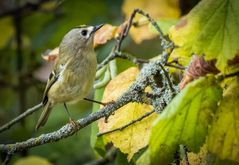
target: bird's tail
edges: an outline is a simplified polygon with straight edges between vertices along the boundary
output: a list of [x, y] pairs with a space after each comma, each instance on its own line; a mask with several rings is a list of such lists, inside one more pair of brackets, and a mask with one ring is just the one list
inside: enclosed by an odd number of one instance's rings
[[35, 130], [37, 130], [41, 127], [44, 126], [48, 118], [52, 108], [50, 107], [50, 103], [49, 100], [43, 108], [43, 112], [42, 112], [40, 117], [35, 128]]

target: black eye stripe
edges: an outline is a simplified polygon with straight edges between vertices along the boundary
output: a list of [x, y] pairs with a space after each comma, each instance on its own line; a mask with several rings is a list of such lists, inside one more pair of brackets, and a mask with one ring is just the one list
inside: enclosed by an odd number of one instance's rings
[[87, 34], [87, 30], [82, 30], [81, 33], [82, 36], [86, 36]]

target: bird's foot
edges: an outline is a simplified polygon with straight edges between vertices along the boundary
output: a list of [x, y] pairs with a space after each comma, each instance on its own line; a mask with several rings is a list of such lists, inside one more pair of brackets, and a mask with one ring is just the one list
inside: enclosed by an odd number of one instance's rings
[[78, 123], [76, 122], [78, 121], [76, 121], [71, 118], [69, 118], [69, 122], [74, 128], [74, 129], [78, 130], [80, 128], [80, 124]]

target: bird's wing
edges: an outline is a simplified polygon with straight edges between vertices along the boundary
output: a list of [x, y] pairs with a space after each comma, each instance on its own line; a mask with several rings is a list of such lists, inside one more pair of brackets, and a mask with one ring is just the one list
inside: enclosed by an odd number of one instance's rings
[[48, 101], [48, 92], [53, 84], [56, 82], [59, 76], [59, 74], [57, 74], [53, 71], [55, 70], [53, 70], [50, 75], [48, 79], [47, 83], [43, 96], [43, 100], [42, 101], [43, 105], [46, 105]]
[[[58, 79], [62, 72], [65, 68], [65, 67], [69, 62], [69, 59], [67, 62], [66, 59], [60, 59], [62, 60], [57, 60], [54, 66], [53, 70], [50, 75], [48, 79], [46, 87], [43, 95], [43, 99], [42, 101], [43, 105], [46, 105], [48, 101], [48, 92], [52, 86]], [[65, 62], [65, 65], [64, 64]]]

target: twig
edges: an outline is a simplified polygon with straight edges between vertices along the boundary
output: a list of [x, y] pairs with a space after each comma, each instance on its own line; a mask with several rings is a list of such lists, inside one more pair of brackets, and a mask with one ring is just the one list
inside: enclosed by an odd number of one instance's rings
[[223, 78], [228, 78], [236, 76], [239, 76], [239, 71], [231, 73], [223, 76], [225, 77]]
[[173, 83], [172, 83], [168, 73], [165, 69], [161, 63], [159, 63], [159, 65], [164, 73], [164, 74], [166, 78], [170, 89], [174, 96], [176, 93], [176, 92], [174, 88], [173, 87]]
[[146, 25], [148, 25], [149, 21], [147, 20], [140, 20], [138, 21], [134, 21], [132, 24], [132, 26], [137, 27], [135, 28], [140, 27]]
[[167, 41], [168, 42], [166, 38], [165, 39], [164, 35], [162, 31], [154, 19], [152, 17], [151, 18], [149, 14], [140, 9], [135, 9], [134, 12], [137, 13], [138, 13], [146, 17], [149, 21], [155, 28], [158, 32], [159, 34], [159, 36], [162, 41], [163, 42]]
[[97, 65], [97, 70], [101, 69], [103, 67], [107, 64], [112, 60], [116, 58], [117, 56], [112, 50], [108, 57], [105, 58], [107, 59], [104, 59], [101, 63]]
[[230, 78], [235, 76], [239, 76], [239, 71], [235, 71], [237, 72], [233, 72], [225, 75], [221, 74], [218, 74], [216, 77], [218, 81], [223, 81], [225, 79]]
[[174, 161], [176, 162], [173, 162], [177, 165], [180, 165], [180, 154], [178, 150], [177, 150], [174, 155]]
[[0, 127], [0, 133], [1, 133], [6, 130], [8, 129], [15, 124], [20, 121], [24, 118], [28, 116], [39, 109], [41, 106], [42, 108], [42, 103], [39, 104], [27, 110], [23, 113], [15, 118], [9, 122]]
[[190, 165], [188, 158], [188, 151], [187, 146], [184, 145], [183, 147], [184, 151], [185, 159], [186, 165]]
[[[119, 54], [121, 47], [121, 45], [126, 36], [127, 36], [132, 25], [134, 26], [134, 24], [133, 20], [136, 14], [138, 13], [146, 17], [148, 20], [159, 33], [159, 36], [162, 41], [162, 45], [164, 49], [166, 49], [172, 46], [172, 43], [167, 40], [164, 36], [162, 31], [153, 18], [151, 18], [149, 14], [145, 12], [140, 9], [135, 9], [131, 15], [129, 19], [127, 24], [122, 31], [117, 41], [117, 43], [109, 55], [102, 63], [97, 66], [97, 69], [100, 69], [110, 61], [118, 57], [120, 58], [127, 59], [137, 64], [142, 63], [148, 62], [148, 61], [131, 56], [128, 55], [124, 53]], [[166, 61], [161, 63], [164, 64], [167, 62], [167, 57], [166, 55], [166, 60], [163, 61]], [[168, 53], [164, 53], [164, 55], [167, 54], [172, 53], [170, 52], [166, 52]]]
[[144, 63], [148, 63], [150, 61], [147, 59], [137, 58], [129, 54], [120, 52], [114, 52], [116, 53], [116, 57], [123, 58], [121, 59], [126, 59], [132, 62], [137, 65]]
[[180, 65], [174, 65], [170, 63], [166, 63], [165, 67], [166, 66], [171, 67], [182, 70], [185, 70], [186, 68]]
[[100, 133], [97, 134], [98, 137], [108, 134], [113, 132], [120, 131], [121, 131], [126, 128], [130, 126], [131, 125], [135, 124], [135, 123], [140, 121], [149, 116], [155, 112], [155, 110], [153, 110], [151, 111], [144, 114], [144, 115], [137, 119], [133, 120], [125, 125], [122, 126], [118, 128], [110, 130], [111, 131], [108, 131]]
[[12, 156], [11, 154], [7, 154], [2, 165], [7, 165], [9, 162]]
[[112, 51], [109, 55], [102, 63], [97, 66], [97, 70], [101, 69], [104, 66], [114, 59], [117, 58], [127, 59], [128, 60], [132, 62], [137, 65], [140, 64], [144, 63], [148, 63], [149, 61], [150, 60], [135, 57], [127, 53], [118, 52], [113, 50]]

